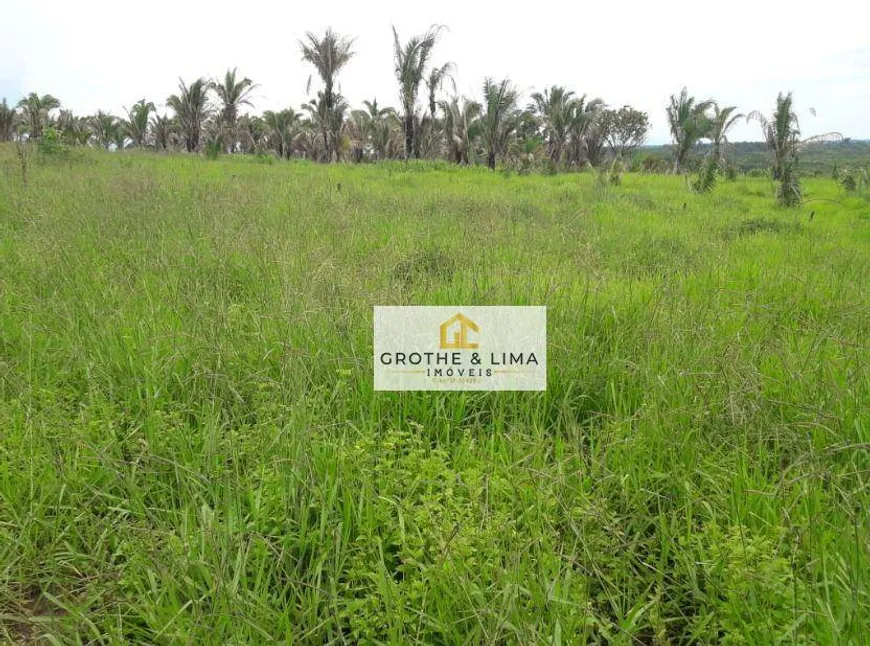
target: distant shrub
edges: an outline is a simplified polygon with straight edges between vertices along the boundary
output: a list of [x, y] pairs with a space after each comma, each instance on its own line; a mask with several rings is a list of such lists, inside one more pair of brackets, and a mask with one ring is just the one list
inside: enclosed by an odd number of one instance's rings
[[527, 175], [531, 174], [533, 168], [534, 160], [534, 156], [527, 154], [522, 156], [519, 162], [517, 169], [518, 174], [523, 175]]
[[868, 186], [868, 173], [866, 169], [862, 168], [844, 167], [838, 170], [836, 178], [842, 189], [849, 193], [854, 193], [863, 191]]
[[622, 178], [626, 170], [621, 158], [618, 156], [613, 159], [609, 165], [603, 165], [597, 168], [592, 166], [587, 160], [586, 169], [594, 173], [596, 180], [596, 187], [600, 190], [605, 190], [610, 186], [617, 186], [621, 184]]
[[611, 162], [606, 173], [606, 180], [609, 185], [613, 186], [617, 186], [621, 184], [622, 178], [626, 171], [626, 167], [620, 156], [616, 156]]
[[221, 152], [222, 148], [222, 143], [220, 138], [216, 138], [209, 141], [205, 143], [205, 149], [206, 157], [211, 160], [216, 160], [219, 156]]
[[37, 149], [41, 155], [49, 157], [59, 157], [68, 155], [70, 149], [63, 142], [62, 138], [55, 128], [48, 126], [44, 131], [37, 144]]
[[641, 158], [639, 165], [641, 171], [648, 174], [659, 173], [663, 174], [667, 172], [669, 165], [662, 157], [654, 154], [650, 154]]
[[732, 163], [728, 163], [725, 167], [725, 177], [727, 181], [736, 181], [739, 173], [739, 169]]

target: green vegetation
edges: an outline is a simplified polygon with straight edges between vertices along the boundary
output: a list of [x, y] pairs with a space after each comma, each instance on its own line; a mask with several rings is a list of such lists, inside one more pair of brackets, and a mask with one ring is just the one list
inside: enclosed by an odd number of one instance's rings
[[[311, 67], [324, 88], [296, 110], [290, 107], [257, 115], [240, 111], [254, 106], [252, 93], [258, 86], [248, 77], [239, 78], [238, 68], [228, 69], [222, 79], [196, 78], [189, 85], [179, 78], [179, 92], [165, 99], [171, 114], [160, 115], [154, 103], [140, 98], [123, 120], [101, 110], [91, 117], [77, 117], [52, 95], [29, 94], [11, 109], [4, 98], [0, 104], [0, 142], [40, 143], [48, 136], [51, 146], [93, 146], [118, 151], [135, 148], [203, 154], [213, 161], [223, 153], [305, 159], [324, 163], [347, 162], [359, 163], [398, 159], [446, 160], [461, 165], [485, 165], [493, 172], [499, 165], [510, 172], [555, 174], [561, 171], [622, 168], [649, 173], [699, 173], [688, 185], [696, 192], [705, 193], [714, 189], [721, 173], [731, 181], [741, 172], [759, 176], [765, 173], [780, 183], [776, 198], [783, 207], [802, 204], [800, 176], [822, 172], [851, 186], [870, 159], [870, 141], [855, 146], [836, 131], [803, 139], [791, 92], [778, 94], [771, 120], [755, 109], [744, 118], [759, 122], [765, 142], [736, 145], [733, 157], [727, 134], [744, 115], [712, 98], [698, 100], [684, 87], [670, 98], [664, 110], [673, 143], [668, 146], [643, 148], [650, 129], [650, 115], [627, 104], [616, 110], [599, 98], [588, 98], [558, 84], [530, 94], [530, 102], [522, 109], [522, 92], [508, 79], [484, 78], [479, 99], [456, 95], [455, 63], [433, 64], [433, 51], [447, 26], [434, 24], [425, 32], [402, 41], [393, 26], [393, 71], [398, 87], [400, 110], [369, 100], [354, 110], [338, 90], [338, 76], [355, 57], [354, 40], [327, 28], [321, 36], [309, 31], [299, 43], [302, 62]], [[845, 148], [816, 149], [810, 172], [798, 168], [798, 155], [821, 143], [843, 142]], [[448, 85], [453, 85], [453, 96], [442, 95]], [[312, 74], [306, 92], [311, 93]]]
[[[845, 140], [838, 142], [823, 142], [807, 144], [801, 151], [799, 172], [802, 176], [815, 177], [832, 177], [845, 167], [870, 168], [870, 141]], [[741, 173], [753, 176], [762, 176], [768, 174], [771, 163], [771, 157], [765, 142], [730, 142], [728, 146], [727, 164]], [[648, 164], [660, 159], [659, 171], [673, 163], [673, 153], [671, 145], [657, 146], [649, 145], [636, 150], [634, 156], [640, 169], [646, 159]], [[710, 143], [702, 143], [697, 146], [687, 165], [691, 169], [699, 168], [712, 149]]]
[[[0, 642], [123, 644], [387, 643], [392, 644], [858, 644], [870, 624], [870, 366], [870, 204], [865, 183], [848, 190], [832, 178], [803, 179], [804, 195], [820, 200], [787, 210], [776, 206], [770, 179], [738, 177], [701, 195], [687, 190], [685, 178], [606, 171], [530, 177], [432, 161], [328, 166], [264, 156], [201, 157], [76, 149], [63, 155], [11, 143], [0, 147]], [[372, 391], [372, 305], [405, 304], [547, 304], [549, 385], [545, 393], [377, 393]], [[512, 89], [494, 82], [485, 115], [495, 146], [506, 129], [496, 113]], [[457, 101], [453, 125], [474, 114]]]
[[689, 154], [698, 142], [710, 134], [711, 126], [709, 112], [717, 106], [712, 99], [697, 101], [695, 97], [690, 96], [684, 86], [679, 97], [672, 95], [666, 110], [668, 124], [674, 144], [674, 173], [679, 173], [685, 164]]
[[[224, 153], [319, 161], [359, 163], [401, 159], [447, 160], [460, 165], [481, 165], [524, 174], [581, 171], [593, 167], [600, 177], [617, 169], [662, 174], [698, 172], [687, 184], [695, 193], [711, 192], [721, 176], [733, 181], [738, 175], [769, 176], [781, 183], [776, 199], [785, 206], [802, 204], [801, 177], [823, 175], [837, 179], [846, 190], [857, 189], [868, 170], [870, 142], [852, 142], [833, 132], [800, 140], [800, 128], [791, 93], [778, 95], [776, 109], [769, 120], [757, 110], [745, 118], [759, 122], [765, 142], [731, 144], [727, 134], [745, 115], [712, 99], [698, 101], [686, 88], [671, 97], [666, 112], [673, 145], [644, 147], [650, 126], [649, 115], [627, 105], [613, 110], [600, 98], [588, 98], [557, 84], [532, 94], [526, 108], [520, 108], [522, 95], [509, 79], [484, 78], [481, 102], [465, 96], [440, 97], [445, 85], [451, 84], [455, 64], [431, 65], [432, 52], [445, 27], [436, 25], [403, 43], [394, 29], [394, 67], [402, 111], [367, 100], [355, 111], [336, 89], [337, 77], [354, 57], [353, 40], [329, 29], [321, 36], [309, 32], [300, 44], [302, 60], [312, 67], [324, 87], [297, 112], [291, 108], [254, 115], [239, 112], [253, 107], [252, 92], [259, 86], [233, 68], [220, 79], [179, 80], [179, 92], [165, 99], [172, 115], [160, 115], [154, 103], [141, 98], [121, 119], [101, 110], [91, 117], [77, 117], [51, 95], [30, 94], [14, 109], [0, 102], [0, 142], [35, 143], [43, 150], [67, 153], [71, 147], [91, 146], [116, 151], [134, 148], [203, 154], [212, 161]], [[798, 152], [805, 161], [804, 169], [798, 166]], [[425, 83], [428, 97], [418, 96]]]
[[771, 178], [778, 183], [777, 192], [777, 201], [784, 206], [795, 206], [802, 201], [802, 191], [797, 170], [799, 153], [807, 144], [831, 139], [838, 140], [843, 138], [837, 133], [829, 133], [802, 140], [798, 119], [793, 107], [793, 98], [791, 93], [784, 95], [780, 93], [777, 98], [775, 111], [769, 120], [756, 110], [747, 116], [747, 120], [755, 120], [761, 125], [767, 147], [772, 156]]

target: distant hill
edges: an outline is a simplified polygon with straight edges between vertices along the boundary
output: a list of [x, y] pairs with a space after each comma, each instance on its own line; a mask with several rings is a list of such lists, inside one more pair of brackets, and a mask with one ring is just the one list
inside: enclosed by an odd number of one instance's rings
[[[802, 175], [829, 175], [837, 168], [848, 166], [870, 167], [870, 140], [847, 140], [840, 142], [819, 143], [808, 145], [800, 154], [800, 170]], [[729, 144], [726, 153], [727, 159], [736, 165], [742, 172], [749, 172], [755, 169], [765, 169], [769, 167], [769, 154], [763, 142], [736, 142]], [[673, 160], [671, 145], [658, 145], [639, 148], [638, 155], [654, 155], [669, 161]], [[692, 157], [692, 163], [697, 164], [711, 148], [708, 143], [696, 147]]]

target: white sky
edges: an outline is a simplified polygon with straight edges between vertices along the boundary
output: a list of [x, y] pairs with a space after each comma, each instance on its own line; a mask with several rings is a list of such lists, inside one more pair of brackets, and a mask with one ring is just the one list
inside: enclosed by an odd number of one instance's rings
[[[435, 50], [434, 63], [455, 62], [458, 92], [478, 97], [484, 76], [509, 76], [526, 94], [557, 83], [617, 106], [628, 103], [651, 114], [651, 144], [668, 142], [664, 110], [668, 96], [685, 85], [699, 98], [711, 97], [746, 112], [772, 109], [778, 91], [793, 90], [805, 135], [834, 130], [857, 139], [870, 139], [870, 2], [830, 0], [822, 4], [797, 1], [736, 0], [728, 3], [685, 1], [659, 3], [647, 1], [489, 4], [451, 0], [432, 2], [301, 2], [152, 0], [146, 3], [120, 3], [115, 0], [0, 0], [0, 94], [13, 103], [30, 91], [53, 94], [79, 115], [104, 109], [122, 116], [124, 107], [145, 96], [162, 108], [167, 96], [176, 91], [178, 77], [216, 76], [233, 66], [259, 84], [254, 110], [300, 106], [311, 69], [300, 61], [298, 41], [308, 29], [319, 33], [328, 26], [355, 39], [356, 56], [339, 77], [340, 89], [354, 107], [375, 96], [381, 104], [398, 105], [393, 73], [391, 24], [395, 24], [403, 40], [437, 22], [449, 28]], [[760, 139], [757, 123], [734, 128], [732, 141]]]

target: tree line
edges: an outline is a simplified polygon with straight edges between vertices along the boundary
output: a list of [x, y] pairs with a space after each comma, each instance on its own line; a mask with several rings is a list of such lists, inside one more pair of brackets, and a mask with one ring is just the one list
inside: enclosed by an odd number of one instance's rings
[[30, 93], [15, 106], [0, 103], [0, 140], [40, 140], [47, 130], [67, 145], [90, 145], [110, 149], [145, 148], [194, 152], [269, 153], [285, 158], [298, 157], [324, 162], [422, 158], [444, 158], [459, 164], [484, 163], [494, 169], [497, 163], [520, 165], [543, 161], [555, 166], [598, 165], [606, 156], [627, 155], [645, 143], [649, 127], [648, 115], [629, 106], [611, 109], [600, 99], [590, 99], [557, 85], [533, 95], [524, 107], [518, 89], [507, 79], [485, 79], [480, 100], [457, 95], [453, 81], [454, 63], [433, 63], [433, 53], [445, 27], [439, 25], [403, 41], [394, 27], [394, 70], [400, 103], [397, 108], [381, 105], [374, 99], [353, 110], [338, 89], [338, 78], [354, 57], [353, 40], [328, 29], [322, 34], [307, 33], [299, 45], [302, 60], [311, 66], [319, 87], [300, 109], [268, 110], [258, 114], [241, 114], [251, 103], [256, 84], [233, 69], [218, 79], [179, 80], [178, 91], [165, 99], [168, 115], [160, 115], [155, 102], [141, 98], [119, 117], [104, 111], [81, 117], [64, 108], [55, 96]]
[[[269, 154], [284, 158], [298, 157], [323, 162], [358, 162], [391, 159], [446, 159], [459, 164], [484, 163], [493, 170], [499, 163], [519, 169], [542, 166], [551, 170], [599, 165], [608, 160], [625, 159], [646, 142], [650, 126], [649, 115], [628, 105], [612, 109], [601, 98], [591, 98], [557, 85], [532, 94], [527, 104], [522, 106], [520, 92], [509, 79], [484, 79], [480, 100], [457, 95], [452, 76], [456, 66], [451, 62], [435, 63], [433, 54], [445, 27], [434, 25], [424, 33], [403, 41], [393, 27], [395, 77], [400, 101], [399, 108], [383, 106], [374, 99], [353, 110], [338, 89], [338, 78], [354, 57], [353, 40], [328, 29], [322, 35], [309, 32], [299, 43], [301, 59], [313, 69], [307, 91], [316, 77], [319, 86], [311, 99], [297, 110], [290, 108], [258, 114], [241, 114], [253, 106], [252, 95], [258, 85], [234, 69], [217, 79], [179, 80], [178, 90], [164, 100], [170, 114], [160, 115], [154, 102], [141, 98], [120, 117], [101, 111], [89, 116], [76, 116], [51, 95], [28, 94], [14, 107], [0, 102], [0, 141], [39, 141], [47, 134], [64, 144], [97, 146], [109, 149], [148, 148], [160, 151], [183, 150], [187, 152]], [[711, 145], [695, 185], [702, 191], [724, 164], [729, 130], [743, 117], [734, 106], [723, 106], [711, 99], [698, 100], [685, 89], [671, 97], [666, 109], [673, 150], [672, 173], [683, 172], [694, 145], [707, 140]], [[792, 182], [800, 140], [790, 94], [778, 96], [775, 114], [768, 120], [756, 111], [748, 116], [759, 122], [773, 157], [773, 178]]]

